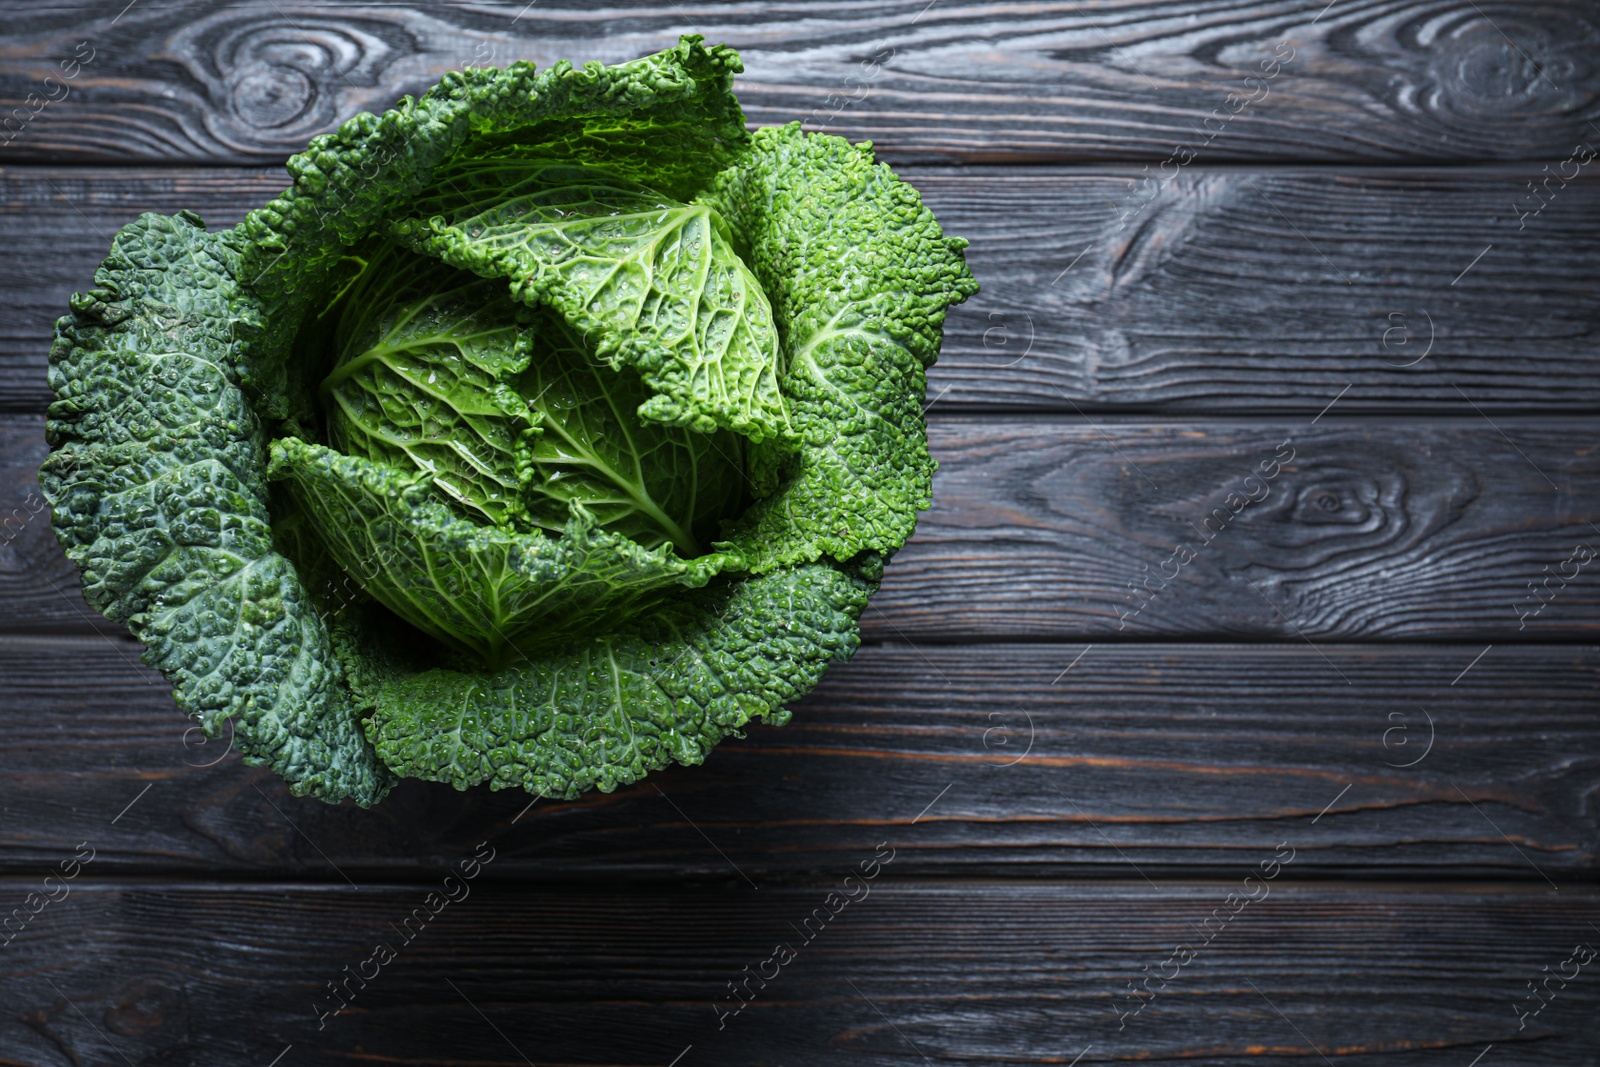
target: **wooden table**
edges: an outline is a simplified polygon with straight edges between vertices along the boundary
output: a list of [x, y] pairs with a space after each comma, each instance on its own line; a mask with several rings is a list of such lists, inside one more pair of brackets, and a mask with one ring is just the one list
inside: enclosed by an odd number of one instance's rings
[[[57, 1], [8, 5], [0, 90], [8, 111], [76, 56], [70, 92], [33, 115], [0, 151], [0, 227], [8, 260], [0, 327], [0, 685], [2, 913], [90, 849], [67, 894], [0, 948], [0, 1063], [32, 1065], [1102, 1063], [1127, 1059], [1473, 1067], [1600, 1064], [1599, 924], [1600, 568], [1572, 563], [1580, 545], [1599, 546], [1600, 266], [1600, 8], [1577, 0], [1352, 0], [994, 4], [908, 2], [422, 5]], [[409, 782], [371, 812], [304, 800], [191, 730], [127, 634], [87, 610], [37, 497], [49, 324], [136, 213], [187, 208], [224, 227], [287, 184], [280, 163], [313, 134], [468, 64], [632, 59], [693, 30], [743, 51], [740, 95], [753, 125], [795, 120], [877, 146], [969, 249], [983, 293], [953, 313], [930, 391], [937, 499], [866, 614], [864, 648], [797, 708], [793, 724], [725, 743], [706, 764], [565, 804]], [[406, 922], [464, 858], [493, 852], [465, 898]], [[1267, 493], [1199, 541], [1200, 524], [1268, 462]], [[346, 968], [371, 976], [338, 1016], [317, 1017]], [[877, 857], [879, 875], [842, 904], [845, 875]], [[368, 963], [379, 940], [401, 946], [391, 963]]]

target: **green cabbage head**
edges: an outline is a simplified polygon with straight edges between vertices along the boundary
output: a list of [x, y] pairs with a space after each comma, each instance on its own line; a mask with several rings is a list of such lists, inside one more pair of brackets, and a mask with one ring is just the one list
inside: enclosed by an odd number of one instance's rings
[[962, 248], [869, 148], [787, 126], [748, 132], [731, 88], [738, 55], [687, 36], [673, 49], [626, 64], [461, 70], [381, 115], [360, 114], [289, 161], [293, 186], [232, 229], [210, 234], [195, 214], [144, 215], [119, 232], [90, 292], [73, 296], [50, 356], [49, 458], [40, 472], [59, 535], [93, 607], [130, 628], [209, 737], [229, 731], [247, 762], [271, 766], [299, 794], [372, 805], [402, 776], [570, 798], [593, 786], [608, 791], [674, 761], [692, 765], [755, 717], [780, 725], [828, 666], [852, 654], [866, 600], [929, 500], [932, 470], [921, 407], [947, 307], [976, 291]]

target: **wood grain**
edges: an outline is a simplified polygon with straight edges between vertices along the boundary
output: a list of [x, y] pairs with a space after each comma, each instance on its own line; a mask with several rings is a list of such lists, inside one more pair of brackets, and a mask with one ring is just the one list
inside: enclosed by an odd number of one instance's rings
[[1541, 167], [1252, 169], [1192, 168], [1167, 178], [1159, 170], [1015, 168], [995, 176], [929, 168], [908, 173], [947, 230], [971, 238], [967, 257], [984, 290], [949, 316], [941, 361], [930, 377], [930, 396], [971, 410], [1016, 409], [1316, 413], [1348, 386], [1340, 411], [1437, 412], [1600, 408], [1600, 376], [1595, 343], [1600, 297], [1588, 281], [1600, 251], [1600, 176], [1568, 166], [1575, 179], [1530, 192], [1545, 176]]
[[1081, 636], [1129, 640], [1200, 635], [1315, 642], [1337, 639], [1549, 640], [1593, 635], [1600, 624], [1600, 586], [1592, 563], [1569, 562], [1579, 544], [1600, 552], [1600, 459], [1594, 420], [1432, 420], [1418, 424], [1330, 415], [1314, 421], [1152, 423], [1139, 421], [933, 419], [929, 439], [941, 466], [933, 501], [911, 542], [896, 556], [863, 624], [868, 635], [887, 640]]
[[[746, 4], [397, 5], [254, 2], [214, 4], [191, 1], [158, 5], [37, 3], [11, 17], [0, 94], [0, 114], [22, 107], [6, 157], [35, 160], [232, 162], [282, 159], [343, 119], [429, 88], [445, 70], [526, 61], [622, 62], [672, 45], [681, 32], [698, 32], [741, 49], [747, 73], [736, 86], [750, 122], [761, 126], [799, 120], [855, 140], [871, 138], [892, 158], [961, 160], [1168, 159], [1185, 146], [1211, 161], [1563, 159], [1600, 115], [1595, 55], [1600, 27], [1591, 4], [1570, 0], [1531, 6], [1461, 0], [1215, 4], [1147, 2], [1016, 4], [838, 1], [791, 8]], [[60, 67], [75, 54], [91, 57], [77, 67]], [[77, 71], [63, 86], [43, 79]]]
[[419, 876], [449, 864], [464, 844], [488, 839], [500, 853], [495, 874], [523, 880], [725, 878], [739, 871], [759, 882], [848, 867], [884, 840], [897, 850], [896, 870], [924, 875], [1163, 877], [1225, 874], [1291, 837], [1299, 851], [1295, 871], [1351, 877], [1483, 876], [1536, 882], [1593, 879], [1600, 833], [1592, 798], [1600, 787], [1600, 650], [1590, 646], [1498, 646], [1473, 663], [1480, 649], [1421, 645], [1307, 647], [1303, 646], [1095, 645], [869, 646], [832, 671], [785, 728], [753, 727], [746, 739], [725, 741], [702, 767], [669, 769], [636, 786], [528, 807], [529, 795], [407, 781], [372, 811], [290, 797], [275, 775], [242, 765], [225, 738], [209, 743], [175, 709], [166, 683], [135, 661], [137, 646], [95, 638], [0, 638], [7, 819], [0, 827], [0, 870], [20, 874], [54, 865], [93, 838], [96, 876], [171, 873], [335, 880]]
[[[1600, 1034], [1600, 991], [1590, 963], [1519, 1030], [1518, 997], [1600, 936], [1591, 925], [1600, 897], [1591, 889], [1554, 894], [1503, 886], [1409, 887], [1261, 884], [1269, 895], [1235, 915], [1201, 948], [1202, 925], [1235, 892], [1254, 863], [1226, 881], [1152, 889], [1141, 882], [1106, 885], [906, 884], [894, 859], [805, 942], [799, 925], [839, 887], [845, 871], [812, 886], [514, 887], [493, 883], [494, 860], [426, 925], [400, 926], [445, 874], [408, 886], [97, 885], [90, 865], [66, 899], [51, 905], [7, 948], [0, 1039], [13, 1062], [46, 1065], [130, 1063], [264, 1065], [287, 1050], [294, 1063], [525, 1064], [782, 1064], [1035, 1063], [1194, 1062], [1224, 1066], [1320, 1062], [1398, 1067], [1468, 1063], [1487, 1047], [1505, 1064], [1588, 1067]], [[729, 983], [764, 970], [771, 978], [742, 1012], [728, 1017]], [[317, 1009], [335, 1004], [327, 983], [347, 980], [351, 1006], [318, 1029]], [[1148, 977], [1154, 997], [1120, 1029], [1118, 1012], [1133, 1010], [1127, 987]], [[1182, 944], [1197, 950], [1187, 967], [1165, 964]], [[768, 963], [780, 943], [794, 950], [786, 966]], [[396, 953], [385, 966], [372, 957], [380, 942]], [[20, 899], [30, 883], [12, 879], [4, 891]]]
[[[1317, 421], [1164, 423], [1032, 418], [1002, 421], [942, 416], [934, 408], [929, 440], [942, 468], [915, 537], [895, 558], [862, 623], [869, 639], [886, 640], [1243, 638], [1294, 641], [1398, 639], [1493, 642], [1592, 639], [1600, 627], [1600, 564], [1575, 558], [1581, 545], [1600, 552], [1600, 466], [1595, 419], [1487, 419], [1409, 423], [1329, 415]], [[41, 418], [8, 415], [0, 421], [0, 525], [17, 515], [12, 541], [0, 548], [0, 597], [9, 609], [0, 631], [113, 629], [78, 600], [75, 568], [63, 557], [40, 507], [34, 474], [45, 453]]]
[[[1600, 294], [1589, 280], [1600, 249], [1600, 179], [1586, 170], [1564, 187], [1553, 181], [1542, 212], [1527, 185], [1541, 169], [1530, 165], [1465, 169], [1191, 169], [1164, 183], [1128, 168], [904, 168], [948, 230], [972, 240], [967, 259], [985, 289], [951, 315], [929, 394], [943, 410], [1218, 412], [1319, 411], [1348, 385], [1340, 411], [1445, 412], [1600, 409]], [[50, 398], [43, 369], [53, 323], [73, 291], [86, 289], [116, 229], [144, 211], [196, 210], [214, 226], [230, 225], [287, 184], [281, 169], [135, 169], [20, 167], [0, 170], [0, 241], [25, 260], [0, 311], [0, 411], [40, 411]]]

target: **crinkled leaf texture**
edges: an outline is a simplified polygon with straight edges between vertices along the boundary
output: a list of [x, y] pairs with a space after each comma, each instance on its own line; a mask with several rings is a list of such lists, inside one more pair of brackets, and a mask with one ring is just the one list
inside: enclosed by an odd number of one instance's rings
[[[779, 343], [766, 296], [732, 248], [726, 225], [706, 203], [681, 204], [652, 189], [590, 168], [529, 166], [525, 161], [483, 160], [470, 167], [451, 166], [413, 208], [418, 216], [395, 221], [390, 232], [413, 248], [484, 276], [508, 278], [520, 300], [553, 308], [595, 345], [597, 354], [638, 370], [657, 394], [639, 410], [642, 417], [698, 430], [731, 429], [756, 441], [791, 433], [780, 386]], [[505, 182], [504, 174], [527, 175]]]
[[539, 626], [559, 622], [563, 634], [636, 615], [673, 588], [698, 588], [739, 557], [718, 552], [683, 561], [667, 545], [650, 550], [619, 534], [603, 530], [583, 505], [575, 505], [561, 536], [553, 539], [540, 530], [524, 533], [462, 519], [435, 496], [424, 473], [409, 473], [291, 437], [272, 442], [268, 476], [287, 480], [296, 501], [344, 572], [357, 578], [365, 590], [416, 627], [448, 644], [460, 644], [489, 664], [501, 663], [520, 649], [540, 648]]
[[[374, 804], [398, 775], [566, 797], [628, 783], [670, 762], [693, 763], [752, 719], [787, 722], [785, 707], [855, 649], [865, 601], [929, 500], [932, 471], [921, 408], [946, 309], [975, 291], [961, 248], [869, 149], [788, 126], [749, 134], [731, 90], [738, 55], [687, 36], [675, 48], [627, 64], [460, 71], [382, 115], [360, 114], [289, 161], [294, 186], [226, 233], [207, 235], [196, 216], [145, 216], [122, 231], [89, 294], [75, 297], [51, 355], [50, 457], [41, 476], [92, 606], [133, 629], [185, 708], [214, 736], [231, 719], [247, 761], [271, 765], [300, 794]], [[377, 241], [486, 279], [454, 283], [459, 301], [379, 300], [346, 346], [367, 362], [331, 379], [328, 349], [303, 342]], [[552, 315], [594, 360], [579, 372], [543, 363], [524, 329]], [[726, 499], [705, 498], [695, 479], [720, 461], [747, 475]], [[616, 443], [630, 410], [668, 443]], [[320, 435], [323, 401], [346, 402], [345, 422]], [[734, 500], [748, 504], [718, 531], [707, 527]]]
[[338, 352], [332, 370], [320, 385], [331, 443], [345, 454], [363, 456], [392, 466], [433, 472], [432, 483], [450, 499], [495, 524], [518, 512], [520, 488], [516, 458], [525, 438], [536, 431], [526, 402], [507, 384], [507, 379], [525, 370], [534, 338], [501, 283], [451, 271], [436, 262], [398, 255], [385, 243], [366, 248], [367, 258], [351, 257], [361, 267], [343, 302], [357, 313], [343, 316], [333, 332], [322, 320], [314, 324]]
[[517, 383], [538, 421], [538, 433], [528, 437], [519, 459], [526, 469], [528, 519], [548, 529], [560, 529], [573, 503], [583, 504], [609, 528], [651, 547], [670, 542], [686, 555], [700, 555], [717, 518], [739, 503], [744, 491], [741, 479], [745, 440], [728, 430], [701, 432], [629, 417], [650, 401], [650, 389], [630, 371], [618, 373], [584, 349], [579, 336], [561, 320], [549, 315], [540, 325], [534, 355]]
[[830, 662], [848, 658], [858, 644], [857, 620], [873, 585], [825, 564], [812, 564], [706, 590], [577, 647], [489, 675], [440, 669], [404, 676], [390, 675], [370, 687], [375, 711], [368, 730], [382, 758], [399, 773], [466, 786], [487, 781], [494, 788], [517, 786], [539, 795], [569, 799], [594, 786], [608, 791], [671, 763], [698, 764], [721, 738], [760, 716], [777, 725], [789, 720], [783, 705], [813, 688]]
[[91, 291], [73, 299], [73, 314], [60, 321], [49, 374], [56, 394], [46, 427], [54, 450], [40, 471], [58, 537], [83, 574], [84, 595], [90, 606], [126, 626], [148, 646], [143, 657], [171, 680], [178, 704], [199, 720], [206, 736], [219, 737], [232, 719], [234, 744], [247, 761], [268, 765], [287, 780], [295, 793], [374, 804], [395, 779], [364, 738], [355, 702], [329, 649], [329, 637], [293, 565], [273, 549], [265, 499], [263, 427], [238, 388], [236, 366], [243, 340], [258, 328], [251, 303], [239, 294], [234, 234], [207, 235], [198, 217], [144, 215], [120, 231]]
[[965, 241], [946, 237], [914, 189], [898, 180], [887, 166], [874, 163], [870, 143], [853, 146], [841, 138], [803, 134], [798, 123], [760, 130], [741, 164], [720, 172], [705, 196], [744, 238], [754, 272], [769, 294], [786, 347], [785, 393], [801, 443], [781, 490], [752, 507], [729, 537], [758, 572], [825, 556], [843, 560], [864, 549], [892, 554], [914, 531], [917, 511], [929, 507], [934, 462], [928, 452], [924, 414], [925, 370], [937, 357], [945, 309], [977, 290], [960, 254]]

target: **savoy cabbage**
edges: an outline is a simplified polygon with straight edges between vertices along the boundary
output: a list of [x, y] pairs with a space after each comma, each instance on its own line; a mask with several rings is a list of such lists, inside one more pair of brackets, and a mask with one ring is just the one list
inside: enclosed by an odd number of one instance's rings
[[231, 724], [246, 761], [271, 766], [297, 794], [374, 804], [400, 775], [568, 797], [633, 781], [671, 761], [698, 763], [718, 740], [758, 717], [772, 723], [858, 642], [858, 615], [930, 497], [932, 471], [921, 405], [947, 307], [976, 291], [961, 248], [869, 148], [788, 126], [748, 132], [731, 88], [738, 55], [687, 36], [673, 49], [628, 64], [463, 70], [382, 115], [360, 114], [289, 161], [293, 187], [231, 229], [211, 234], [194, 214], [144, 215], [119, 232], [90, 292], [74, 296], [51, 353], [50, 455], [41, 472], [57, 531], [93, 607], [129, 627], [210, 737]]

